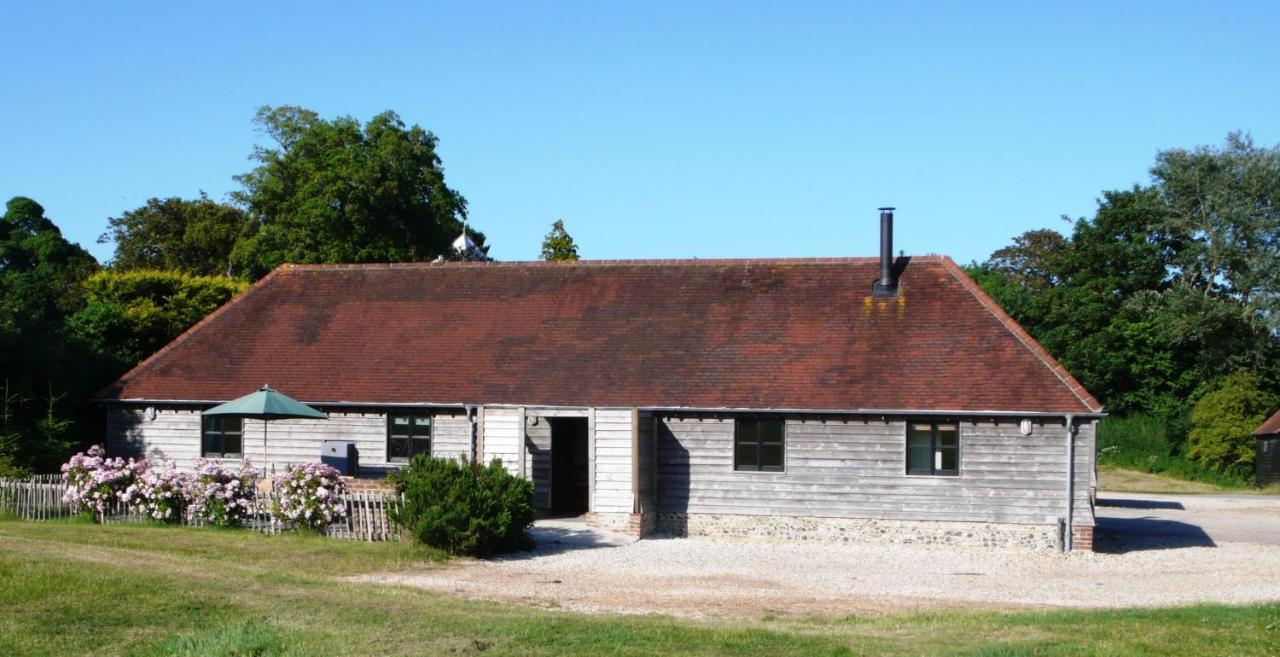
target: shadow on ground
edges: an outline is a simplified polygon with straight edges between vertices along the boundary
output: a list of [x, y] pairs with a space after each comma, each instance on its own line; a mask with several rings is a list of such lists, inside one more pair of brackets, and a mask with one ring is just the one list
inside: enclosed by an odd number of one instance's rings
[[537, 522], [528, 532], [535, 542], [535, 548], [531, 551], [512, 553], [501, 556], [500, 560], [518, 560], [577, 551], [617, 547], [632, 542], [628, 538], [591, 528], [582, 523], [559, 522], [543, 520]]
[[1174, 501], [1127, 499], [1106, 498], [1098, 498], [1095, 505], [1103, 507], [1143, 509], [1154, 509], [1185, 510], [1184, 505], [1180, 502]]
[[1094, 551], [1104, 553], [1119, 554], [1142, 551], [1197, 547], [1218, 547], [1211, 537], [1199, 526], [1167, 519], [1147, 516], [1130, 518], [1098, 517], [1095, 532]]

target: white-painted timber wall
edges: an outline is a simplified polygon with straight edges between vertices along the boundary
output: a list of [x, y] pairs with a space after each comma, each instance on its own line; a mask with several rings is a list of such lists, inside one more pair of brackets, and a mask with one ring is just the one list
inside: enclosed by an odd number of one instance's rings
[[[244, 419], [242, 434], [244, 457], [257, 467], [280, 470], [290, 465], [319, 459], [322, 443], [326, 440], [350, 440], [356, 443], [362, 468], [386, 468], [399, 466], [388, 461], [386, 452], [387, 416], [385, 412], [326, 410], [330, 420], [279, 420], [268, 422], [264, 454], [263, 421]], [[140, 456], [163, 462], [174, 461], [178, 466], [190, 468], [201, 455], [201, 417], [199, 409], [187, 408], [157, 407], [154, 419], [148, 419], [145, 408], [123, 407], [108, 411], [108, 452], [113, 455]], [[433, 455], [446, 458], [470, 455], [470, 425], [462, 410], [436, 409], [433, 420]], [[226, 461], [240, 462], [238, 458]]]
[[593, 422], [591, 427], [594, 468], [594, 481], [591, 511], [599, 513], [632, 513], [634, 504], [632, 481], [632, 409], [595, 409]]
[[482, 460], [485, 464], [498, 457], [509, 472], [518, 475], [520, 468], [521, 445], [523, 434], [520, 409], [514, 408], [500, 408], [488, 407], [484, 413], [484, 452]]
[[[630, 408], [546, 409], [527, 407], [522, 417], [587, 416], [590, 459], [590, 510], [597, 513], [631, 513], [637, 505], [633, 493], [633, 435], [640, 457], [640, 505], [645, 512], [762, 515], [1048, 524], [1065, 513], [1065, 428], [1062, 420], [1037, 422], [1030, 437], [1020, 435], [1017, 420], [961, 419], [960, 476], [914, 476], [905, 474], [905, 420], [901, 418], [792, 416], [786, 419], [785, 473], [736, 472], [733, 468], [733, 417], [729, 415], [640, 413], [635, 426]], [[255, 466], [280, 469], [294, 463], [318, 460], [322, 440], [355, 440], [363, 468], [398, 467], [386, 459], [386, 412], [328, 408], [330, 420], [284, 420], [270, 422], [264, 455], [261, 420], [244, 421], [244, 454]], [[121, 406], [108, 411], [108, 449], [111, 454], [144, 456], [190, 468], [201, 455], [201, 415], [194, 407], [157, 406], [155, 417], [149, 420], [144, 406]], [[482, 412], [482, 461], [500, 457], [510, 472], [520, 474], [523, 455], [525, 476], [545, 482], [549, 439], [545, 420], [532, 430], [522, 425], [520, 408], [488, 407]], [[1074, 525], [1094, 525], [1089, 493], [1094, 483], [1095, 423], [1082, 422], [1075, 439]], [[446, 458], [470, 455], [471, 437], [469, 419], [461, 409], [435, 409], [433, 455]]]

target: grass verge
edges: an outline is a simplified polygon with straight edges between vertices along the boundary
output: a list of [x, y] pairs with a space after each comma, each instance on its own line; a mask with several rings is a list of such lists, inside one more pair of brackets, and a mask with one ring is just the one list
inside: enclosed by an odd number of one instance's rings
[[747, 622], [696, 622], [657, 616], [596, 616], [513, 605], [462, 600], [412, 589], [342, 582], [337, 578], [376, 571], [444, 568], [440, 554], [400, 544], [371, 545], [300, 536], [268, 536], [236, 531], [0, 521], [0, 655], [146, 655], [226, 656], [483, 654], [488, 655], [1093, 655], [1098, 654], [1267, 655], [1280, 645], [1280, 604], [1120, 611], [962, 612], [903, 613], [838, 619], [773, 617]]
[[1238, 485], [1224, 485], [1184, 479], [1161, 473], [1154, 473], [1108, 464], [1098, 463], [1098, 489], [1105, 491], [1132, 493], [1172, 494], [1205, 494], [1220, 493], [1243, 494], [1280, 494], [1280, 484], [1261, 487]]

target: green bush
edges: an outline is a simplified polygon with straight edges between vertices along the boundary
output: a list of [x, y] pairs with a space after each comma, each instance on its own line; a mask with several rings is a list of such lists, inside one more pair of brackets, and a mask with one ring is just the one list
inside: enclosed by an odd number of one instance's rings
[[391, 511], [391, 519], [418, 542], [454, 554], [482, 556], [531, 548], [533, 543], [526, 532], [534, 520], [533, 482], [511, 475], [497, 459], [486, 466], [462, 460], [447, 460], [418, 455], [403, 469], [390, 476], [395, 488], [406, 497], [404, 505]]
[[1252, 470], [1255, 457], [1255, 442], [1250, 433], [1265, 420], [1272, 407], [1272, 397], [1261, 389], [1255, 376], [1245, 372], [1238, 372], [1227, 376], [1217, 388], [1200, 399], [1191, 410], [1191, 426], [1187, 442], [1187, 456], [1203, 466], [1222, 473], [1246, 477]]

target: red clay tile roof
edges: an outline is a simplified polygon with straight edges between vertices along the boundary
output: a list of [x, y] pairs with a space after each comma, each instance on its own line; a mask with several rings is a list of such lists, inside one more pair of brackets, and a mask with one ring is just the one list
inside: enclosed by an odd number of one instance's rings
[[265, 384], [308, 402], [507, 404], [663, 408], [1072, 412], [1100, 412], [1101, 406], [947, 257], [915, 257], [904, 266], [898, 299], [876, 299], [869, 296], [878, 272], [877, 259], [599, 261], [570, 264], [527, 263], [283, 266], [132, 370], [100, 395], [101, 399], [220, 401], [243, 395]]
[[1280, 434], [1280, 411], [1278, 411], [1251, 433], [1255, 436], [1274, 435]]

